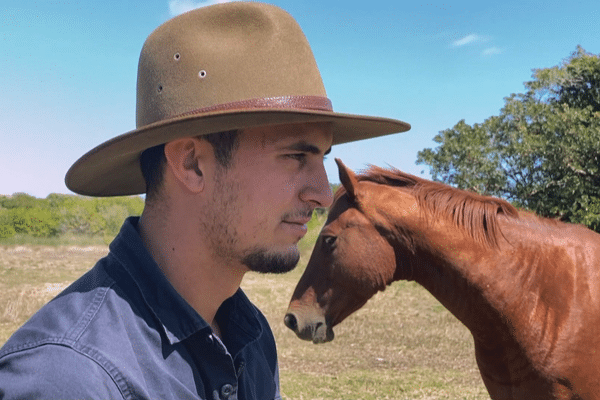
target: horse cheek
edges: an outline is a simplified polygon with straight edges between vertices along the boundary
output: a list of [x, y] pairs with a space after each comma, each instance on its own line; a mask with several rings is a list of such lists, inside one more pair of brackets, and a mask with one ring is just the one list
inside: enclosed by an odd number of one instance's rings
[[348, 274], [355, 283], [352, 289], [361, 297], [365, 297], [370, 298], [378, 291], [384, 290], [387, 285], [392, 281], [395, 270], [395, 254], [393, 249], [389, 243], [383, 238], [379, 234], [374, 228], [369, 227], [365, 227], [358, 232], [354, 233], [355, 238], [351, 238], [353, 245], [347, 246], [348, 252], [343, 258], [349, 260], [346, 269]]

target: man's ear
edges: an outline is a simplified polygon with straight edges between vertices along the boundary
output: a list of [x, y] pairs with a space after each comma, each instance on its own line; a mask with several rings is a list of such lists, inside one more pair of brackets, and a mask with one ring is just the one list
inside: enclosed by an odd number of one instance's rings
[[204, 189], [205, 179], [202, 169], [202, 161], [203, 151], [206, 151], [204, 143], [198, 138], [183, 138], [174, 140], [165, 144], [165, 157], [169, 168], [177, 180], [191, 192], [196, 193], [200, 192]]

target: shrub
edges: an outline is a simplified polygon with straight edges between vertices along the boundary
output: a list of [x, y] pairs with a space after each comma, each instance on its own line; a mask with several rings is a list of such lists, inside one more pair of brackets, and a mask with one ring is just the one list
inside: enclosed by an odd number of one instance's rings
[[9, 211], [5, 209], [0, 208], [0, 239], [9, 238], [14, 236], [16, 232], [12, 224], [12, 218]]
[[4, 239], [13, 237], [16, 233], [13, 226], [8, 224], [0, 224], [0, 239]]
[[57, 235], [59, 231], [59, 227], [60, 223], [57, 217], [49, 209], [35, 208], [14, 208], [9, 211], [12, 218], [12, 227], [15, 233], [21, 233], [37, 237], [49, 237]]

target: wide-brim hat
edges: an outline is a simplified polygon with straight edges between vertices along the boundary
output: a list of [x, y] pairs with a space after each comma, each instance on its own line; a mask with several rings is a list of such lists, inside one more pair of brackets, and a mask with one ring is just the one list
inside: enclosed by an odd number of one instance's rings
[[316, 63], [308, 42], [296, 21], [285, 11], [275, 6], [254, 2], [231, 2], [197, 9], [173, 18], [156, 29], [145, 41], [139, 61], [137, 89], [137, 129], [109, 140], [88, 152], [72, 165], [65, 178], [67, 187], [74, 192], [85, 195], [106, 196], [141, 194], [146, 189], [139, 163], [141, 153], [148, 148], [180, 138], [253, 127], [282, 124], [320, 122], [329, 123], [333, 130], [333, 145], [410, 130], [410, 125], [399, 120], [334, 112], [328, 98]]

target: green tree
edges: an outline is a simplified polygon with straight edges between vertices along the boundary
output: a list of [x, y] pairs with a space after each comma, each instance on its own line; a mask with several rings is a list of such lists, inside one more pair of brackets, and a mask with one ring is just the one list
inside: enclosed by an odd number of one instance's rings
[[513, 94], [506, 98], [500, 114], [471, 126], [460, 120], [453, 128], [442, 131], [433, 140], [441, 145], [434, 149], [428, 148], [418, 153], [417, 163], [429, 165], [433, 179], [481, 193], [505, 198], [518, 206], [532, 210], [543, 216], [558, 217], [569, 222], [582, 223], [600, 233], [600, 57], [579, 48], [557, 67], [533, 70], [533, 80], [525, 83], [526, 93]]

